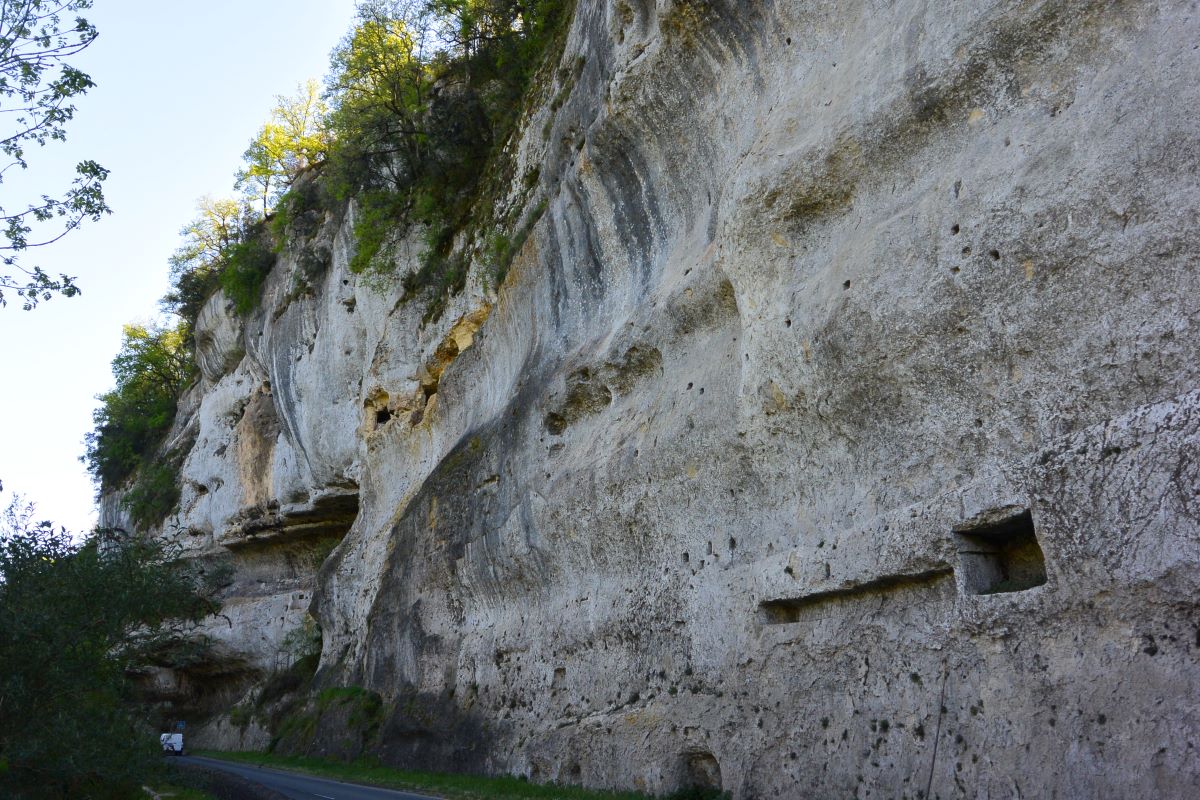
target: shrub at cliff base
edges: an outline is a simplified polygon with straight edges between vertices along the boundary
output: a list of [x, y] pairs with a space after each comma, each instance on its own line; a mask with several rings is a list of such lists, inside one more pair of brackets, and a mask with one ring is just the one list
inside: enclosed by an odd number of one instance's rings
[[32, 507], [20, 508], [15, 500], [0, 521], [0, 798], [127, 798], [140, 796], [140, 786], [155, 775], [162, 762], [155, 726], [150, 723], [149, 710], [139, 704], [131, 677], [182, 641], [189, 623], [215, 610], [204, 587], [183, 563], [155, 543], [121, 535], [96, 533], [81, 542], [51, 523], [34, 521]]

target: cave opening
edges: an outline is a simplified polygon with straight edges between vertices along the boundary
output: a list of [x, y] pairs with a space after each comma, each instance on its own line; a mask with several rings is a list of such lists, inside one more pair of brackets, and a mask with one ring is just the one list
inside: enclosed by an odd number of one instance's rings
[[722, 788], [722, 778], [720, 765], [713, 753], [705, 750], [697, 750], [684, 753], [683, 760], [683, 783], [686, 790], [698, 790], [702, 792], [720, 792]]
[[985, 522], [954, 530], [959, 559], [959, 571], [964, 592], [974, 595], [983, 595], [1024, 591], [1045, 584], [1047, 580], [1044, 555], [1037, 538], [1031, 512], [1027, 509], [1017, 509], [1006, 513], [994, 514]]

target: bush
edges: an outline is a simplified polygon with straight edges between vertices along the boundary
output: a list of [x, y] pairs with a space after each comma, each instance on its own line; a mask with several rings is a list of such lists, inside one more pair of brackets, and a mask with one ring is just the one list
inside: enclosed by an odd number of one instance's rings
[[[178, 394], [194, 376], [195, 368], [186, 343], [187, 327], [182, 324], [175, 327], [129, 325], [125, 326], [122, 347], [112, 363], [116, 387], [100, 397], [101, 405], [93, 414], [94, 430], [85, 437], [86, 452], [82, 459], [102, 492], [119, 488], [144, 464], [152, 460], [174, 421]], [[159, 476], [155, 476], [144, 492], [147, 499], [153, 492], [150, 487], [158, 484]]]
[[[276, 255], [265, 220], [242, 199], [219, 199], [205, 198], [199, 202], [199, 215], [181, 231], [185, 241], [170, 259], [172, 286], [161, 302], [164, 308], [180, 317], [185, 340], [191, 342], [194, 327], [201, 309], [218, 288], [224, 289], [239, 314], [248, 314], [258, 305], [266, 278], [275, 264]], [[309, 202], [305, 193], [296, 193], [288, 207]], [[285, 213], [279, 225], [287, 227], [289, 214]]]
[[176, 509], [180, 496], [178, 454], [170, 453], [163, 460], [143, 464], [138, 471], [137, 476], [131, 489], [123, 498], [122, 503], [129, 514], [130, 520], [138, 529], [145, 529], [159, 524]]
[[357, 248], [349, 264], [350, 271], [357, 274], [371, 273], [376, 274], [387, 274], [391, 272], [390, 253], [386, 246], [399, 220], [403, 219], [408, 205], [407, 198], [397, 191], [376, 190], [363, 193], [359, 198], [354, 230]]
[[225, 260], [220, 273], [220, 285], [234, 305], [237, 313], [247, 315], [258, 306], [265, 281], [276, 261], [276, 254], [261, 228], [245, 240], [231, 246], [225, 254]]
[[262, 230], [260, 217], [245, 201], [233, 198], [216, 199], [207, 196], [198, 203], [198, 215], [180, 231], [184, 241], [170, 258], [172, 286], [161, 302], [164, 309], [179, 316], [182, 322], [186, 340], [190, 341], [198, 315], [206, 302], [222, 283], [222, 276], [234, 248]]
[[[427, 318], [437, 315], [447, 295], [465, 286], [467, 261], [451, 254], [459, 233], [478, 233], [522, 239], [528, 232], [496, 230], [481, 178], [501, 171], [502, 148], [516, 126], [531, 79], [553, 44], [561, 42], [574, 0], [533, 0], [521, 3], [510, 0], [430, 0], [411, 4], [364, 3], [357, 26], [333, 54], [334, 72], [328, 83], [332, 99], [331, 127], [334, 133], [326, 176], [334, 194], [360, 196], [360, 212], [355, 231], [359, 248], [350, 265], [354, 272], [392, 272], [387, 239], [402, 224], [427, 225], [426, 247], [419, 268], [404, 278], [406, 292], [432, 290]], [[506, 269], [512, 255], [503, 252], [497, 259], [497, 273]], [[406, 13], [387, 13], [401, 7]]]
[[34, 519], [32, 507], [22, 508], [14, 501], [0, 522], [0, 699], [0, 796], [12, 798], [78, 797], [104, 800], [139, 796], [139, 787], [156, 772], [162, 760], [149, 708], [138, 703], [132, 677], [180, 639], [185, 624], [215, 611], [215, 605], [204, 596], [191, 570], [158, 543], [99, 531], [80, 544], [68, 531]]

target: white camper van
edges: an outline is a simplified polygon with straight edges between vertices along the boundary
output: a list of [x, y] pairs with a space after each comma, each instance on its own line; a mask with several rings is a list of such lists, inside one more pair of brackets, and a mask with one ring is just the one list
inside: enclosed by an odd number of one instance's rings
[[161, 733], [160, 740], [164, 753], [176, 755], [184, 755], [183, 733]]

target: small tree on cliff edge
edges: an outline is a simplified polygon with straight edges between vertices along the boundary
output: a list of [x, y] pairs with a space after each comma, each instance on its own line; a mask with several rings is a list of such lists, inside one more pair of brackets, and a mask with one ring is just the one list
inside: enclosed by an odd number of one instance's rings
[[331, 143], [326, 122], [328, 108], [320, 96], [320, 87], [314, 79], [301, 86], [294, 97], [277, 97], [269, 119], [253, 140], [243, 157], [247, 165], [237, 175], [237, 187], [261, 202], [263, 216], [267, 215], [299, 174], [304, 170], [324, 160]]
[[119, 533], [95, 534], [81, 544], [65, 530], [33, 518], [34, 509], [14, 501], [0, 520], [0, 796], [15, 798], [125, 798], [139, 796], [139, 788], [162, 759], [146, 709], [138, 705], [130, 676], [180, 640], [190, 622], [216, 610], [188, 566], [155, 542], [139, 540]]
[[[66, 124], [75, 114], [74, 100], [95, 85], [88, 75], [64, 62], [93, 43], [98, 33], [93, 25], [75, 13], [92, 7], [90, 0], [6, 0], [0, 4], [0, 184], [10, 168], [28, 169], [27, 148], [66, 139]], [[15, 202], [6, 193], [0, 206], [0, 226], [6, 243], [0, 244], [0, 259], [7, 269], [0, 271], [0, 307], [6, 304], [4, 290], [14, 291], [28, 310], [57, 293], [70, 297], [79, 292], [71, 277], [63, 274], [55, 278], [38, 267], [20, 264], [18, 254], [30, 248], [51, 244], [90, 219], [94, 221], [110, 211], [101, 188], [109, 172], [90, 159], [75, 165], [76, 178], [58, 198], [43, 193], [39, 198]]]

